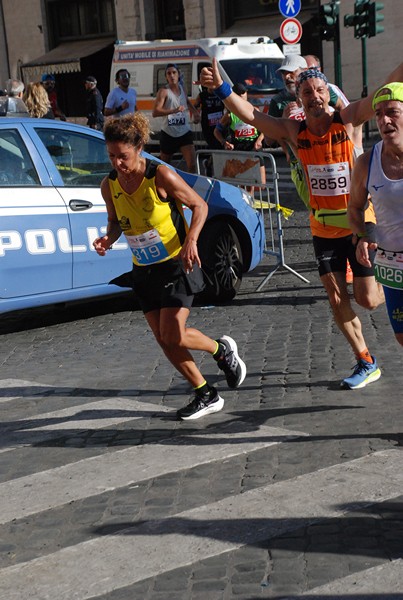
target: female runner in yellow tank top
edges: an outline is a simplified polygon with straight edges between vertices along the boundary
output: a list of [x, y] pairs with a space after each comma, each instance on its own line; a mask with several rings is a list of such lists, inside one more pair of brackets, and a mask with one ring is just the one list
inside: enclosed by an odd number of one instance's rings
[[[101, 191], [106, 204], [108, 219], [106, 235], [96, 239], [93, 244], [98, 254], [103, 257], [123, 232], [132, 251], [133, 270], [132, 275], [133, 287], [146, 319], [156, 339], [170, 362], [186, 379], [194, 389], [194, 399], [176, 414], [183, 420], [195, 419], [222, 409], [224, 402], [215, 388], [209, 385], [199, 370], [189, 350], [199, 350], [209, 352], [215, 359], [220, 369], [224, 371], [229, 387], [235, 388], [241, 384], [246, 374], [246, 367], [238, 355], [236, 342], [227, 335], [215, 340], [195, 329], [187, 327], [186, 323], [195, 293], [201, 291], [204, 285], [197, 245], [198, 238], [208, 213], [207, 204], [175, 171], [167, 166], [142, 155], [142, 150], [149, 138], [149, 122], [140, 112], [117, 119], [108, 120], [104, 129], [106, 144], [113, 171], [101, 182]], [[189, 227], [184, 217], [183, 204], [193, 212]]]

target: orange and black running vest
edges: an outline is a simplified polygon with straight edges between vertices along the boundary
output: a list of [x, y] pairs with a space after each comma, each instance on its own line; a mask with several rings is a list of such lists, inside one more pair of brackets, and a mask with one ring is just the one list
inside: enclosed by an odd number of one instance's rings
[[[322, 136], [316, 136], [307, 128], [306, 121], [301, 122], [297, 138], [298, 157], [304, 169], [309, 191], [311, 212], [310, 217], [310, 223], [312, 235], [326, 238], [339, 238], [350, 234], [347, 218], [347, 206], [349, 199], [351, 180], [351, 175], [354, 159], [354, 146], [343, 123], [339, 112], [334, 112], [333, 120], [327, 132]], [[375, 221], [372, 204], [366, 212], [366, 221]]]

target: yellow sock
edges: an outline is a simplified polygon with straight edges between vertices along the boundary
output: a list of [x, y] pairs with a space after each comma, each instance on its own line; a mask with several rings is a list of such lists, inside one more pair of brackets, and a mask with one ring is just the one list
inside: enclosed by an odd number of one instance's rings
[[214, 357], [217, 353], [219, 349], [219, 344], [216, 340], [215, 342], [216, 344], [216, 348], [212, 354], [213, 356]]
[[197, 391], [201, 389], [202, 388], [207, 385], [206, 379], [205, 381], [204, 379], [203, 383], [195, 387], [194, 388], [195, 391]]

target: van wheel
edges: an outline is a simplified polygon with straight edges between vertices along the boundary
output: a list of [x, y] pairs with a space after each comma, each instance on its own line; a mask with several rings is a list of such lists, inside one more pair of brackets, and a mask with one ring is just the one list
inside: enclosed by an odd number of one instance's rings
[[222, 222], [214, 222], [210, 224], [207, 222], [200, 235], [198, 245], [206, 286], [205, 290], [198, 296], [199, 300], [213, 302], [225, 302], [233, 299], [241, 286], [243, 271], [243, 262], [241, 245], [235, 232], [230, 225]]

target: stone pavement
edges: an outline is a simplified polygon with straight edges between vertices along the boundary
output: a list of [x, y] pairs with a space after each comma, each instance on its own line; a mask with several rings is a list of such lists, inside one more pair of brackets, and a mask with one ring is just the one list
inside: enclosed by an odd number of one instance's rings
[[384, 306], [371, 313], [358, 308], [369, 348], [377, 357], [384, 376], [363, 390], [341, 391], [338, 382], [350, 372], [355, 360], [335, 326], [315, 268], [305, 209], [288, 189], [281, 194], [281, 204], [296, 210], [290, 219], [283, 222], [286, 263], [311, 281], [307, 284], [285, 269], [278, 271], [258, 294], [255, 290], [273, 262], [268, 258], [245, 278], [239, 295], [227, 306], [195, 306], [189, 322], [215, 338], [225, 333], [235, 338], [248, 367], [248, 376], [239, 390], [229, 390], [209, 355], [196, 356], [207, 378], [217, 385], [226, 402], [223, 412], [192, 423], [176, 422], [174, 411], [188, 401], [189, 390], [158, 349], [133, 301], [123, 298], [63, 308], [28, 311], [1, 318], [0, 376], [2, 413], [0, 459], [0, 597], [9, 600], [83, 600], [243, 600], [293, 598], [353, 600], [403, 600], [403, 550], [402, 387], [402, 354], [392, 334]]

